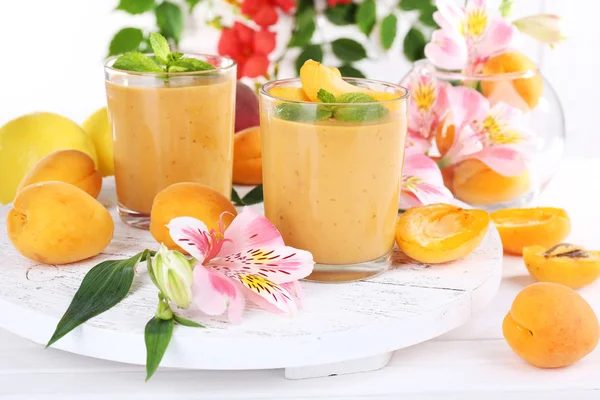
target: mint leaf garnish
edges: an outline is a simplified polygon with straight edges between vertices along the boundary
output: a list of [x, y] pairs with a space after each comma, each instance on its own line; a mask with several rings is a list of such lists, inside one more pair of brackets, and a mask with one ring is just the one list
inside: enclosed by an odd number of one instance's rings
[[131, 53], [127, 53], [121, 56], [114, 62], [113, 67], [117, 69], [141, 72], [164, 72], [163, 68], [162, 68], [151, 59], [141, 53], [135, 52]]
[[209, 63], [193, 58], [184, 57], [172, 62], [171, 65], [179, 67], [185, 68], [189, 71], [199, 71], [212, 70], [216, 68]]
[[168, 67], [168, 72], [170, 73], [185, 72], [189, 71], [188, 69], [184, 67], [181, 67], [174, 65]]
[[305, 105], [286, 103], [275, 106], [275, 114], [280, 118], [288, 121], [309, 122], [320, 121], [331, 118], [332, 114], [332, 110], [330, 106]]
[[166, 38], [159, 34], [155, 33], [150, 33], [149, 37], [149, 41], [153, 50], [155, 57], [160, 64], [167, 65], [169, 61], [168, 57], [171, 52], [170, 47]]
[[180, 59], [183, 57], [183, 53], [179, 52], [173, 52], [169, 54], [167, 58], [168, 59], [168, 63], [171, 63]]
[[372, 97], [364, 93], [356, 92], [352, 92], [350, 93], [345, 93], [337, 97], [336, 102], [339, 103], [366, 103], [375, 102], [376, 100]]
[[323, 89], [320, 89], [317, 94], [317, 99], [324, 103], [334, 103], [337, 101], [336, 100], [335, 96], [331, 93]]
[[333, 116], [336, 120], [347, 122], [367, 122], [379, 120], [388, 114], [388, 110], [384, 107], [380, 105], [365, 105], [361, 106], [339, 106], [334, 109]]

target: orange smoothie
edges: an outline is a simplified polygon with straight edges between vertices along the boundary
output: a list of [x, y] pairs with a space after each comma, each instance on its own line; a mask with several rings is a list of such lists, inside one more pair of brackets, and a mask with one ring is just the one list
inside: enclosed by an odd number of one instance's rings
[[155, 195], [169, 185], [180, 182], [198, 182], [214, 188], [229, 199], [231, 193], [232, 177], [235, 83], [233, 79], [206, 76], [178, 78], [165, 83], [156, 78], [140, 77], [145, 84], [152, 78], [153, 85], [135, 85], [135, 78], [129, 78], [128, 85], [110, 82], [106, 83], [108, 107], [114, 138], [115, 175], [118, 201], [120, 206], [137, 213], [149, 215]]
[[[265, 202], [265, 215], [281, 232], [286, 245], [310, 251], [317, 263], [334, 265], [359, 263], [373, 260], [385, 255], [392, 249], [398, 208], [406, 126], [406, 113], [391, 113], [383, 119], [372, 122], [343, 122], [335, 120], [328, 120], [317, 122], [299, 122], [280, 119], [262, 110], [261, 120], [264, 194]], [[398, 106], [405, 108], [405, 103]]]

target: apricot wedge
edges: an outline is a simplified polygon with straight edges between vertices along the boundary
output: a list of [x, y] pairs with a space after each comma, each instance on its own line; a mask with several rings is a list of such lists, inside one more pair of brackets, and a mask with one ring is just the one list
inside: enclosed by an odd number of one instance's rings
[[280, 87], [276, 87], [272, 88], [269, 92], [270, 95], [281, 98], [286, 100], [299, 101], [311, 101], [311, 99], [307, 96], [302, 88], [292, 87], [286, 87], [282, 86]]
[[600, 251], [590, 251], [578, 246], [566, 243], [561, 243], [549, 249], [539, 246], [528, 246], [523, 249], [523, 260], [528, 270], [532, 277], [541, 282], [552, 282], [562, 284], [568, 286], [573, 289], [578, 289], [592, 283], [600, 277]]
[[451, 205], [442, 203], [425, 206], [415, 207], [408, 210], [399, 217], [396, 230], [396, 242], [399, 248], [408, 256], [418, 261], [426, 263], [443, 263], [459, 259], [468, 255], [481, 243], [487, 232], [490, 222], [489, 214], [485, 210], [471, 209], [464, 209]]
[[563, 241], [568, 235], [571, 229], [570, 220], [565, 210], [559, 208], [542, 207], [538, 208], [518, 208], [499, 210], [491, 213], [491, 217], [499, 232], [505, 253], [521, 255], [524, 247], [529, 246], [537, 245], [547, 249]]

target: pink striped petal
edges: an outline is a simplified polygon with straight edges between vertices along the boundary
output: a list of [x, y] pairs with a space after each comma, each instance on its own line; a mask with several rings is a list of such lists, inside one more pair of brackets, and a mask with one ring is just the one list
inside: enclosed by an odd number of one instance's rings
[[453, 124], [460, 130], [464, 126], [471, 123], [476, 120], [481, 122], [489, 110], [489, 101], [480, 93], [470, 87], [462, 86], [446, 88], [446, 95]]
[[405, 144], [407, 150], [412, 149], [420, 153], [426, 153], [432, 146], [431, 140], [426, 139], [420, 135], [420, 131], [414, 131], [409, 127], [407, 136]]
[[246, 298], [265, 310], [276, 313], [283, 313], [288, 315], [292, 315], [296, 313], [298, 309], [295, 301], [293, 297], [285, 288], [270, 280], [261, 276], [250, 274], [235, 273], [228, 275], [242, 286]]
[[399, 209], [403, 210], [407, 210], [411, 208], [423, 205], [413, 192], [407, 189], [402, 189], [399, 202]]
[[167, 226], [171, 237], [173, 241], [199, 261], [201, 265], [211, 250], [211, 240], [209, 231], [206, 225], [200, 220], [190, 217], [178, 217], [171, 220]]
[[441, 203], [448, 203], [453, 197], [452, 193], [443, 185], [435, 185], [425, 182], [418, 185], [411, 191], [419, 201], [423, 205], [427, 205]]
[[224, 236], [226, 240], [221, 249], [220, 255], [226, 255], [236, 253], [251, 248], [284, 246], [284, 242], [276, 227], [265, 217], [258, 214], [249, 207], [244, 207], [241, 213], [237, 215], [225, 232]]
[[440, 27], [442, 29], [446, 31], [459, 33], [461, 24], [465, 16], [465, 10], [456, 4], [456, 2], [451, 0], [436, 0], [436, 7], [438, 11], [434, 12], [433, 17], [436, 22]]
[[422, 181], [437, 185], [443, 186], [443, 178], [440, 170], [436, 162], [429, 157], [421, 153], [409, 152], [405, 153], [405, 157], [402, 175], [415, 177]]
[[253, 274], [267, 278], [276, 283], [283, 283], [301, 279], [307, 276], [312, 272], [314, 265], [312, 254], [306, 251], [300, 250], [286, 246], [265, 246], [267, 247], [249, 248], [235, 253], [227, 254], [222, 253], [217, 257], [210, 261], [209, 265], [214, 267], [226, 269], [233, 272], [237, 271], [246, 274]]
[[235, 281], [218, 271], [198, 264], [195, 267], [193, 272], [192, 299], [193, 304], [200, 310], [206, 314], [215, 316], [220, 315], [227, 311], [229, 320], [233, 323], [240, 323], [245, 306], [245, 300]]
[[477, 45], [477, 53], [480, 58], [485, 58], [504, 52], [510, 48], [518, 34], [517, 28], [510, 22], [499, 16], [490, 16], [491, 21], [490, 21], [482, 39]]
[[474, 158], [479, 160], [498, 173], [505, 176], [519, 176], [527, 169], [526, 158], [522, 152], [514, 147], [498, 145], [496, 146], [487, 147], [467, 158]]
[[280, 285], [289, 292], [293, 297], [299, 311], [302, 307], [302, 302], [305, 295], [304, 290], [299, 280], [285, 283]]
[[443, 30], [437, 30], [433, 32], [431, 41], [425, 46], [425, 54], [428, 60], [437, 67], [450, 70], [461, 70], [466, 64], [468, 55], [466, 43], [462, 37]]

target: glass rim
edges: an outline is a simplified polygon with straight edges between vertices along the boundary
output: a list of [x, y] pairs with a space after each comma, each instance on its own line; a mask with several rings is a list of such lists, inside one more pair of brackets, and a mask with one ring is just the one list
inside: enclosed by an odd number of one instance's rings
[[288, 99], [270, 94], [266, 88], [272, 86], [278, 83], [288, 83], [300, 81], [300, 78], [291, 78], [268, 81], [262, 85], [259, 90], [259, 93], [264, 96], [274, 100], [297, 104], [325, 104], [333, 106], [357, 106], [376, 105], [380, 104], [383, 105], [408, 99], [410, 95], [410, 91], [404, 86], [388, 82], [364, 78], [342, 77], [343, 80], [349, 80], [367, 82], [378, 84], [398, 89], [402, 92], [402, 96], [388, 100], [360, 103], [319, 103], [311, 101]]
[[540, 74], [539, 68], [535, 67], [520, 71], [496, 73], [492, 74], [478, 73], [467, 74], [459, 71], [455, 71], [440, 69], [427, 60], [421, 60], [416, 62], [414, 66], [424, 73], [443, 80], [469, 80], [492, 81], [505, 80], [526, 79]]
[[[182, 53], [186, 56], [190, 56], [196, 58], [215, 58], [229, 61], [228, 65], [217, 67], [211, 70], [197, 71], [173, 72], [145, 72], [125, 70], [115, 68], [111, 65], [121, 55], [111, 56], [105, 61], [104, 66], [105, 71], [112, 71], [120, 73], [124, 73], [129, 75], [146, 76], [174, 76], [172, 77], [181, 76], [195, 76], [218, 72], [227, 71], [237, 66], [237, 62], [230, 57], [210, 54], [196, 53]], [[153, 56], [153, 53], [142, 53], [146, 56]]]

